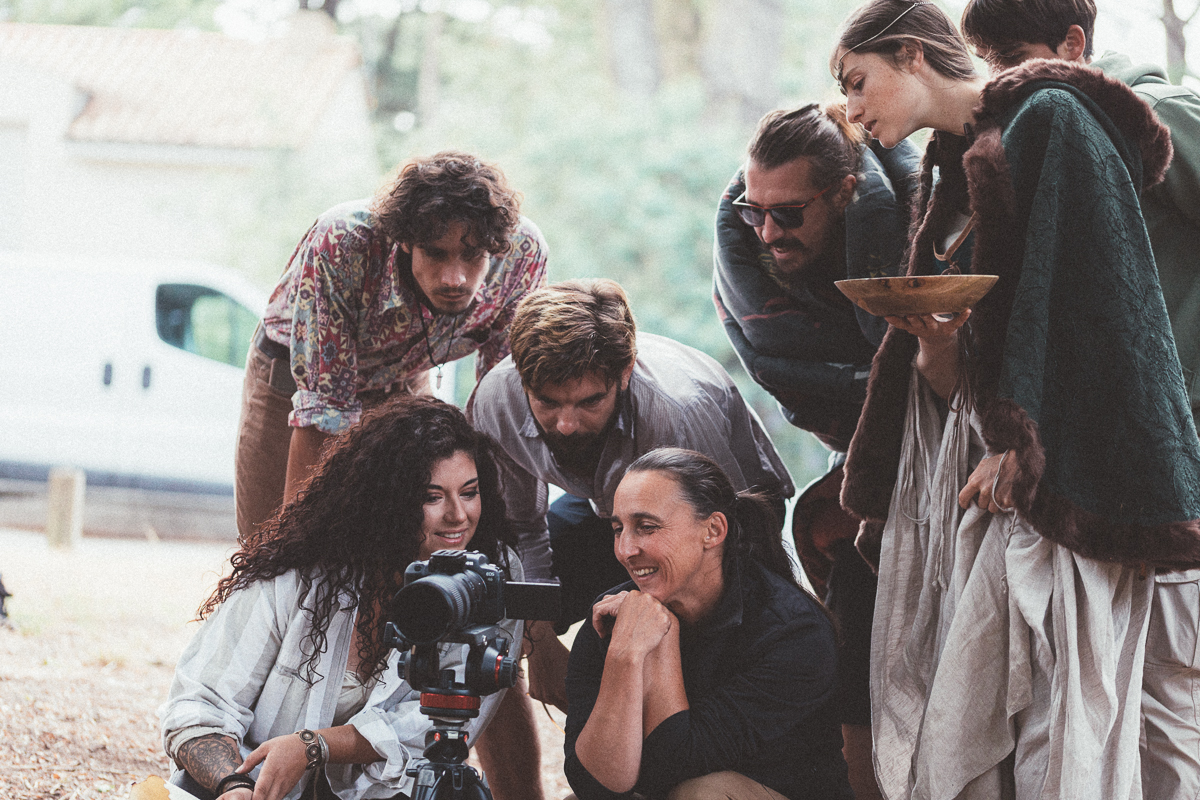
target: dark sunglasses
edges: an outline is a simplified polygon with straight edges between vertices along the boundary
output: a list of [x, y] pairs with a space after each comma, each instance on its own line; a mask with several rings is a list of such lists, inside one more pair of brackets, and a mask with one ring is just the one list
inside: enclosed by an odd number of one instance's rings
[[794, 205], [760, 206], [747, 202], [745, 191], [733, 201], [733, 205], [742, 221], [748, 225], [757, 228], [763, 226], [768, 212], [779, 227], [786, 229], [793, 229], [802, 227], [804, 220], [804, 209], [840, 182], [835, 181], [805, 203]]

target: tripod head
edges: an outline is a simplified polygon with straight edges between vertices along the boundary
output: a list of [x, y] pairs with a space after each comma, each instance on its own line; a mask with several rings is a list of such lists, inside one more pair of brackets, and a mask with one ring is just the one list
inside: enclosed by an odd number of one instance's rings
[[[425, 740], [426, 746], [421, 759], [415, 759], [405, 771], [416, 779], [411, 800], [491, 800], [490, 793], [477, 771], [465, 763], [469, 753], [467, 722], [479, 715], [481, 696], [514, 686], [518, 661], [508, 653], [512, 642], [497, 625], [477, 626], [443, 636], [441, 643], [409, 644], [390, 621], [385, 634], [388, 644], [403, 651], [398, 666], [402, 677], [421, 692], [420, 711], [434, 723]], [[442, 650], [452, 651], [460, 647], [456, 667], [442, 669]]]
[[422, 693], [420, 711], [433, 722], [422, 757], [409, 765], [406, 773], [417, 778], [411, 800], [491, 800], [491, 795], [476, 770], [465, 764], [469, 751], [465, 723], [479, 715], [481, 697], [514, 686], [517, 676], [517, 657], [510, 655], [511, 636], [497, 624], [505, 619], [553, 619], [558, 617], [558, 586], [554, 584], [527, 584], [505, 580], [504, 572], [476, 552], [442, 550], [435, 552], [427, 562], [412, 562], [405, 572], [405, 585], [393, 598], [390, 619], [385, 628], [385, 643], [401, 652], [398, 670], [410, 686]]
[[475, 769], [465, 764], [469, 752], [468, 735], [465, 726], [468, 717], [450, 718], [439, 716], [446, 711], [456, 714], [470, 711], [469, 717], [477, 716], [480, 703], [479, 696], [463, 695], [443, 695], [437, 692], [427, 692], [421, 696], [421, 711], [434, 722], [434, 727], [426, 735], [426, 747], [421, 758], [410, 764], [405, 772], [416, 778], [411, 800], [491, 800], [491, 793]]

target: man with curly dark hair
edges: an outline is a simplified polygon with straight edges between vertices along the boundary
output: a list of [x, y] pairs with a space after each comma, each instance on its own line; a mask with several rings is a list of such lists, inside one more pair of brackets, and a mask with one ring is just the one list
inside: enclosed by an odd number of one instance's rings
[[[399, 393], [429, 393], [431, 369], [439, 376], [446, 363], [476, 352], [477, 379], [509, 353], [508, 331], [519, 300], [545, 283], [547, 247], [536, 225], [519, 214], [519, 198], [498, 168], [464, 152], [445, 151], [408, 161], [373, 198], [340, 204], [321, 215], [302, 239], [273, 293], [248, 358], [235, 466], [236, 512], [241, 544], [256, 540], [256, 529], [302, 486], [319, 460], [323, 443], [357, 425], [364, 411]], [[523, 693], [511, 693], [498, 712], [497, 723], [505, 735], [482, 740], [479, 748], [497, 797], [541, 798], [531, 706]]]
[[239, 538], [244, 541], [308, 476], [327, 437], [342, 433], [360, 420], [361, 412], [397, 392], [428, 393], [432, 369], [439, 384], [444, 364], [476, 352], [476, 373], [479, 378], [509, 353], [508, 330], [519, 299], [545, 283], [547, 247], [536, 225], [519, 215], [519, 196], [508, 185], [500, 169], [464, 152], [445, 151], [408, 161], [375, 197], [341, 204], [321, 215], [303, 238], [273, 292], [248, 359], [236, 458], [236, 501]]

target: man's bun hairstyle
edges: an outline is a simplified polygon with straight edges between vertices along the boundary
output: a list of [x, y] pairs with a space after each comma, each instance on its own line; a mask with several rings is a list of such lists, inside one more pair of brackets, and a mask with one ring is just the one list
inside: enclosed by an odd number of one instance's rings
[[814, 189], [827, 186], [848, 175], [857, 173], [861, 167], [862, 150], [869, 140], [862, 127], [847, 121], [845, 102], [839, 101], [823, 105], [809, 104], [798, 108], [774, 110], [763, 117], [748, 147], [748, 158], [762, 169], [774, 169], [802, 157], [809, 159]]

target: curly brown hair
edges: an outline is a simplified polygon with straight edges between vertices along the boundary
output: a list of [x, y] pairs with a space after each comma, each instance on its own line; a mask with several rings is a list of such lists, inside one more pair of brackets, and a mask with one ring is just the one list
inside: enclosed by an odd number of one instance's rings
[[469, 154], [457, 151], [441, 151], [432, 156], [415, 158], [401, 166], [396, 177], [378, 192], [372, 202], [371, 209], [377, 223], [386, 236], [396, 243], [415, 245], [427, 244], [444, 236], [453, 222], [465, 222], [472, 243], [493, 255], [506, 254], [510, 247], [510, 239], [519, 222], [520, 195], [510, 188], [500, 169]]
[[507, 570], [508, 563], [502, 543], [513, 547], [514, 539], [508, 526], [490, 439], [472, 428], [458, 408], [427, 396], [402, 396], [366, 415], [361, 423], [337, 439], [325, 453], [319, 467], [293, 500], [248, 537], [231, 559], [232, 573], [222, 579], [198, 612], [202, 620], [237, 591], [296, 569], [300, 577], [302, 597], [313, 590], [312, 629], [307, 637], [305, 678], [314, 684], [317, 659], [326, 649], [329, 623], [341, 606], [339, 596], [350, 596], [357, 604], [358, 652], [361, 668], [376, 677], [382, 672], [388, 651], [381, 638], [384, 612], [401, 583], [404, 571], [418, 556], [421, 544], [426, 493], [435, 463], [462, 451], [474, 458], [479, 480], [481, 515], [470, 546]]
[[625, 293], [620, 285], [610, 279], [582, 279], [555, 283], [528, 294], [519, 304], [510, 329], [510, 344], [513, 362], [525, 388], [536, 392], [547, 385], [561, 384], [595, 372], [601, 374], [608, 385], [619, 381], [624, 372], [636, 359], [636, 324]]

